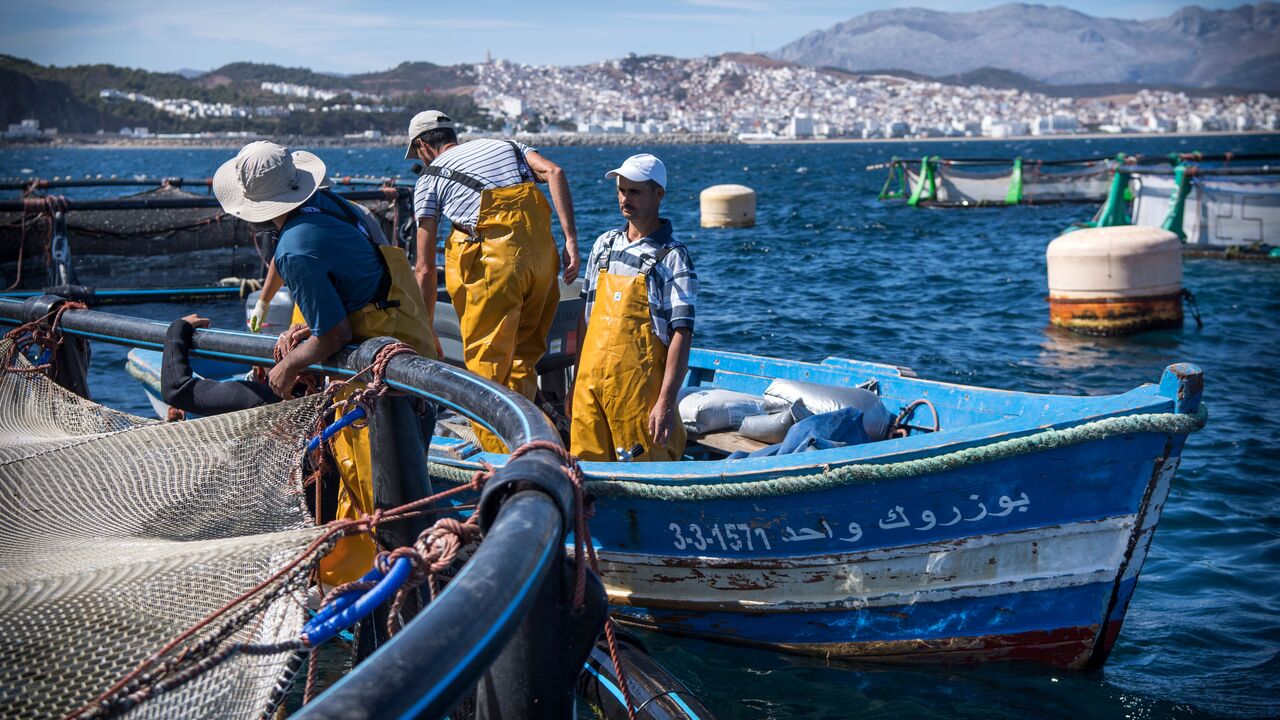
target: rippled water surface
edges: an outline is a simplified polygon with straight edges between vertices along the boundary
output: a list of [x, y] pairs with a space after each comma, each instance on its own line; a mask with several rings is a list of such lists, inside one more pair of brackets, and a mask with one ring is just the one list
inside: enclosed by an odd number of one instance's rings
[[[649, 647], [723, 718], [1164, 717], [1275, 716], [1280, 713], [1280, 429], [1268, 403], [1280, 396], [1280, 267], [1195, 258], [1184, 262], [1184, 284], [1196, 294], [1206, 325], [1119, 339], [1088, 339], [1048, 328], [1044, 249], [1061, 229], [1092, 214], [1090, 205], [925, 211], [875, 201], [883, 176], [862, 168], [895, 155], [1071, 157], [1176, 151], [1280, 151], [1280, 138], [1271, 137], [1044, 141], [1016, 143], [909, 143], [546, 149], [570, 176], [584, 256], [596, 234], [620, 222], [611, 186], [602, 174], [632, 152], [653, 151], [666, 161], [671, 179], [664, 210], [692, 254], [701, 282], [696, 343], [700, 346], [806, 360], [838, 355], [911, 366], [924, 378], [1018, 390], [1075, 394], [1114, 393], [1156, 380], [1166, 365], [1186, 360], [1204, 367], [1210, 424], [1191, 438], [1118, 643], [1105, 669], [1084, 675], [1024, 665], [908, 669], [846, 665], [648, 634]], [[0, 176], [98, 173], [208, 176], [232, 150], [11, 149], [0, 151]], [[697, 193], [708, 185], [730, 182], [746, 184], [758, 191], [758, 225], [750, 230], [699, 229]], [[145, 415], [151, 409], [123, 368], [123, 349], [96, 347], [91, 380], [97, 400]], [[317, 149], [336, 174], [405, 174], [408, 168], [396, 149]], [[187, 312], [184, 307], [153, 305], [118, 310], [165, 320]], [[242, 316], [239, 307], [227, 304], [201, 308], [227, 326]]]

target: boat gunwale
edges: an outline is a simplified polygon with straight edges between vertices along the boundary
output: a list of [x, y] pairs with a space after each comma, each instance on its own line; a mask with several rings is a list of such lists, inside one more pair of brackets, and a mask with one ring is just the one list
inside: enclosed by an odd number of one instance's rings
[[[858, 464], [879, 464], [918, 460], [1034, 435], [1049, 430], [1062, 430], [1100, 420], [1136, 414], [1174, 412], [1178, 402], [1158, 383], [1146, 383], [1121, 394], [1068, 396], [957, 384], [903, 375], [898, 366], [831, 357], [817, 363], [706, 349], [693, 349], [687, 387], [699, 384], [699, 373], [715, 371], [744, 374], [743, 370], [756, 370], [762, 380], [788, 375], [785, 379], [836, 385], [822, 380], [836, 378], [843, 381], [839, 386], [850, 387], [868, 379], [876, 379], [883, 389], [896, 393], [903, 387], [920, 388], [926, 398], [930, 389], [987, 400], [1023, 406], [993, 419], [931, 433], [790, 455], [753, 458], [634, 463], [584, 461], [580, 463], [587, 480], [641, 481], [658, 486], [709, 485], [793, 476]], [[478, 453], [462, 459], [433, 454], [430, 462], [464, 471], [480, 470], [482, 460], [500, 468], [510, 456], [504, 453]], [[996, 413], [991, 408], [973, 412]], [[900, 400], [897, 394], [881, 396]], [[934, 399], [948, 407], [943, 398]]]
[[[747, 480], [764, 480], [858, 464], [874, 464], [917, 460], [1033, 435], [1049, 430], [1061, 430], [1105, 419], [1138, 414], [1174, 412], [1178, 403], [1159, 384], [1146, 383], [1124, 393], [1092, 396], [1064, 396], [968, 386], [896, 375], [897, 367], [883, 366], [886, 380], [1013, 399], [1030, 403], [1045, 402], [1045, 408], [934, 433], [924, 433], [901, 438], [790, 455], [754, 458], [638, 463], [583, 461], [581, 465], [587, 480], [643, 481], [648, 484], [672, 486], [695, 484], [710, 485]], [[479, 469], [481, 460], [500, 466], [508, 456], [500, 453], [480, 453], [462, 460], [433, 456], [431, 461], [464, 470]], [[708, 357], [718, 356], [795, 367], [799, 366], [843, 372], [834, 366], [773, 359], [737, 353], [701, 350]], [[1080, 412], [1070, 413], [1063, 406], [1075, 406]]]

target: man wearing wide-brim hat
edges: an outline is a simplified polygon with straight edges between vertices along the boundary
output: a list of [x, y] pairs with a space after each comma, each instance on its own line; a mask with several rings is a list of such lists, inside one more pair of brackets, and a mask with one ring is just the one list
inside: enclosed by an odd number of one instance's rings
[[[294, 319], [310, 328], [311, 336], [288, 353], [269, 373], [268, 383], [278, 396], [289, 398], [299, 372], [325, 359], [350, 342], [388, 335], [408, 344], [428, 358], [437, 358], [435, 337], [405, 253], [401, 248], [375, 244], [353, 204], [322, 186], [326, 171], [324, 162], [307, 151], [292, 152], [276, 143], [260, 141], [249, 144], [217, 170], [213, 182], [214, 192], [225, 211], [248, 222], [271, 223], [280, 231], [273, 262], [296, 304]], [[343, 481], [339, 489], [338, 517], [354, 517], [374, 511], [367, 430], [346, 428], [330, 441]], [[359, 578], [370, 568], [375, 548], [371, 539], [364, 535], [345, 537], [321, 565], [321, 579], [331, 586]], [[342, 391], [347, 394], [358, 389], [354, 383]]]

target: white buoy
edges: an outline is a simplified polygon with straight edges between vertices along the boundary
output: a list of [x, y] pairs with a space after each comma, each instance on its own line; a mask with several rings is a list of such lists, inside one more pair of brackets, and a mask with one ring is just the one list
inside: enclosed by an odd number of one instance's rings
[[756, 196], [754, 190], [742, 185], [728, 184], [709, 187], [701, 192], [700, 197], [701, 223], [702, 227], [752, 227], [755, 223]]
[[1095, 335], [1122, 335], [1160, 328], [1179, 327], [1183, 324], [1181, 242], [1174, 233], [1158, 228], [1138, 226], [1116, 226], [1078, 230], [1061, 236], [1050, 243], [1046, 252], [1051, 323], [1079, 333]]

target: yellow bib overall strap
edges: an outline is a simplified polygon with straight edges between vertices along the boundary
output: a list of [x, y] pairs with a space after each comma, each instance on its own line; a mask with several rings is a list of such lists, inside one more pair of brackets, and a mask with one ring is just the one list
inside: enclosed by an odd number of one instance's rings
[[[478, 221], [472, 236], [455, 229], [445, 243], [446, 287], [458, 315], [466, 367], [472, 372], [533, 399], [537, 390], [536, 362], [546, 353], [548, 334], [559, 302], [558, 258], [551, 230], [550, 208], [543, 194], [531, 183], [483, 190]], [[473, 424], [483, 450], [503, 453], [505, 445], [485, 429]]]
[[[335, 213], [321, 206], [317, 206], [323, 213], [346, 222], [358, 231], [373, 249], [383, 272], [373, 299], [368, 305], [348, 315], [354, 339], [360, 341], [382, 336], [393, 337], [412, 346], [420, 355], [432, 359], [437, 359], [434, 331], [427, 320], [426, 307], [404, 250], [395, 246], [375, 244], [367, 230], [347, 201], [328, 190], [321, 190], [343, 213]], [[300, 315], [295, 308], [295, 322], [301, 322]]]
[[667, 349], [653, 331], [647, 288], [647, 269], [632, 277], [610, 274], [605, 267], [599, 271], [593, 307], [583, 343], [572, 403], [571, 452], [584, 460], [617, 461], [616, 447], [628, 450], [638, 444], [644, 451], [632, 459], [638, 461], [670, 461], [682, 458], [687, 435], [678, 416], [674, 419], [667, 443], [657, 447], [648, 431], [648, 417], [659, 397], [666, 366]]
[[[337, 433], [330, 439], [330, 450], [336, 464], [340, 480], [337, 496], [335, 519], [355, 519], [374, 510], [372, 463], [368, 429], [348, 426]], [[372, 566], [378, 549], [372, 536], [368, 532], [341, 537], [331, 552], [319, 561], [320, 580], [326, 585], [334, 586], [360, 579]], [[354, 393], [364, 389], [365, 383], [350, 383], [336, 394], [334, 400], [339, 405]]]

